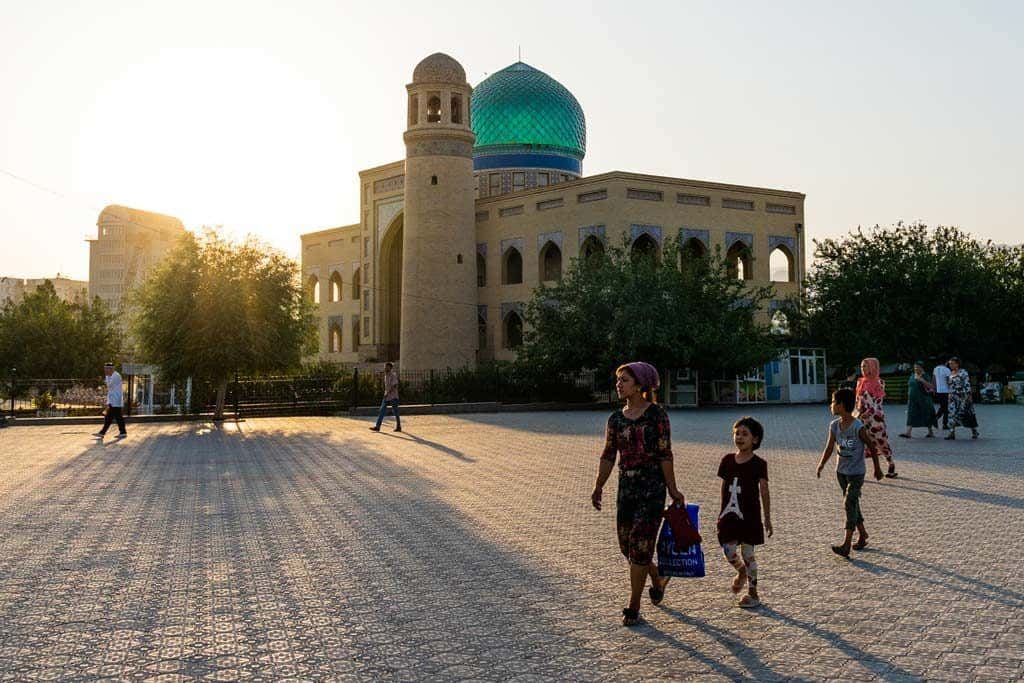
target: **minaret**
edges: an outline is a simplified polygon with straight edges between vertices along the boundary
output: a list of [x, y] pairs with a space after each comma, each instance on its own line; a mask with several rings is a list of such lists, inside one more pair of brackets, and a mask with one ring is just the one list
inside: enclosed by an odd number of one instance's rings
[[400, 369], [404, 371], [476, 367], [476, 318], [477, 314], [475, 204], [472, 151], [475, 138], [469, 122], [471, 88], [460, 64], [450, 56], [437, 52], [417, 64], [408, 90], [408, 126], [403, 138], [406, 144], [400, 352]]

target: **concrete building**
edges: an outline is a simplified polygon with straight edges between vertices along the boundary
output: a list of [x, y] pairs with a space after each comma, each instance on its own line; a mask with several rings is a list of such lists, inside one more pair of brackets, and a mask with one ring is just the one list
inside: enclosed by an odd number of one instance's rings
[[302, 234], [302, 272], [309, 295], [319, 306], [320, 359], [329, 361], [398, 360], [405, 371], [470, 366], [479, 361], [512, 359], [522, 339], [524, 305], [539, 284], [558, 280], [570, 260], [627, 240], [630, 249], [660, 253], [667, 238], [680, 240], [684, 257], [696, 257], [718, 247], [729, 258], [738, 277], [756, 285], [774, 283], [779, 302], [799, 290], [804, 261], [804, 195], [798, 192], [617, 171], [588, 177], [582, 173], [587, 141], [584, 113], [575, 96], [550, 76], [519, 61], [471, 88], [458, 61], [438, 52], [417, 65], [407, 91], [406, 159], [360, 172], [360, 220], [357, 224]]
[[184, 226], [177, 218], [117, 205], [109, 205], [98, 216], [96, 238], [88, 240], [90, 249], [89, 298], [100, 297], [115, 311], [119, 310], [124, 294], [144, 279], [147, 272], [163, 258], [185, 232]]
[[48, 281], [53, 285], [58, 297], [65, 301], [71, 302], [88, 295], [88, 281], [75, 280], [62, 276], [58, 273], [56, 277], [50, 278], [30, 278], [26, 279], [7, 277], [0, 277], [0, 305], [9, 300], [17, 302], [26, 294], [33, 291], [39, 286]]

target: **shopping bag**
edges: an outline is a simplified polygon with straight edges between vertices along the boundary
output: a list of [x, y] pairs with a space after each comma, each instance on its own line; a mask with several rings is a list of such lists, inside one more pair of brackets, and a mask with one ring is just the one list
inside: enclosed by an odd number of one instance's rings
[[694, 544], [701, 544], [702, 538], [687, 510], [677, 503], [673, 502], [663, 513], [663, 517], [669, 526], [676, 545], [680, 548], [684, 548]]
[[[692, 578], [705, 577], [705, 566], [704, 557], [700, 543], [695, 543], [686, 547], [677, 548], [672, 531], [672, 525], [667, 522], [662, 524], [657, 546], [658, 570], [660, 575], [665, 576]], [[699, 506], [695, 504], [687, 504], [686, 509], [694, 529], [698, 529]]]

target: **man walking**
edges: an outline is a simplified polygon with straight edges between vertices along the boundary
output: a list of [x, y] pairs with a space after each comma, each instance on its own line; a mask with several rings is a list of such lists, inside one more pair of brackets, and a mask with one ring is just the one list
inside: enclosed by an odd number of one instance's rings
[[116, 420], [120, 432], [116, 438], [121, 439], [127, 436], [122, 410], [123, 406], [123, 390], [122, 377], [114, 368], [114, 364], [109, 362], [104, 364], [105, 381], [107, 388], [107, 407], [104, 413], [104, 427], [94, 435], [102, 440], [110, 426], [112, 421]]
[[395, 372], [393, 363], [387, 362], [385, 365], [384, 388], [384, 394], [376, 424], [371, 431], [379, 432], [388, 406], [392, 407], [396, 421], [396, 426], [394, 432], [402, 432], [399, 410], [399, 402], [398, 389], [399, 383], [397, 371]]
[[942, 429], [948, 432], [949, 378], [951, 374], [951, 370], [944, 361], [935, 367], [933, 371], [936, 401], [939, 407], [935, 419], [942, 418]]

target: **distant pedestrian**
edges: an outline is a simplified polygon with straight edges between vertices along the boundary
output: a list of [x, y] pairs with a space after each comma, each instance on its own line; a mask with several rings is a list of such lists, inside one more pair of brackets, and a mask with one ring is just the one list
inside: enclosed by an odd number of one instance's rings
[[844, 379], [839, 384], [839, 388], [845, 388], [855, 390], [858, 377], [857, 378], [858, 372], [856, 368], [849, 368]]
[[861, 363], [861, 377], [858, 381], [856, 391], [856, 408], [854, 414], [866, 426], [874, 445], [870, 448], [878, 457], [885, 457], [888, 463], [888, 469], [885, 476], [889, 478], [896, 478], [897, 474], [893, 456], [887, 433], [883, 403], [885, 395], [884, 384], [880, 377], [880, 366], [877, 358], [865, 358]]
[[933, 430], [937, 425], [932, 396], [934, 392], [934, 385], [926, 379], [923, 361], [916, 361], [908, 381], [908, 394], [906, 431], [898, 435], [903, 438], [912, 438], [912, 428], [919, 427], [927, 427], [926, 437], [930, 438], [934, 436]]
[[933, 370], [933, 374], [935, 389], [935, 400], [938, 405], [938, 410], [936, 416], [937, 419], [941, 417], [943, 430], [948, 430], [948, 420], [949, 386], [948, 382], [951, 372], [946, 362], [942, 362], [935, 366]]
[[370, 428], [372, 431], [379, 432], [388, 406], [391, 406], [396, 420], [396, 426], [393, 432], [402, 432], [399, 410], [399, 397], [398, 393], [399, 381], [397, 372], [394, 369], [394, 364], [388, 361], [385, 365], [384, 384], [384, 393], [377, 420], [375, 426]]
[[591, 500], [593, 508], [602, 510], [602, 490], [614, 467], [618, 455], [619, 475], [617, 501], [617, 533], [620, 550], [629, 562], [630, 590], [629, 606], [622, 610], [624, 626], [633, 626], [640, 622], [639, 608], [647, 577], [651, 578], [650, 599], [655, 606], [662, 601], [669, 579], [660, 577], [657, 565], [652, 562], [665, 504], [666, 491], [673, 501], [685, 507], [685, 498], [676, 486], [671, 445], [671, 428], [666, 410], [656, 403], [656, 392], [660, 383], [657, 369], [643, 361], [621, 365], [616, 371], [616, 391], [618, 398], [625, 400], [625, 406], [615, 411], [607, 420], [605, 446], [601, 456], [598, 476]]
[[112, 422], [116, 421], [119, 430], [118, 439], [127, 437], [125, 422], [123, 416], [123, 383], [121, 375], [114, 368], [114, 364], [109, 362], [104, 364], [105, 382], [107, 389], [107, 405], [104, 411], [104, 424], [101, 430], [93, 435], [102, 439], [108, 430]]
[[[880, 480], [883, 476], [870, 432], [864, 423], [852, 415], [856, 400], [854, 390], [840, 389], [833, 393], [830, 410], [837, 417], [829, 424], [827, 441], [817, 467], [816, 477], [820, 478], [822, 470], [838, 445], [839, 450], [836, 472], [838, 482], [844, 497], [845, 523], [845, 535], [842, 544], [832, 546], [833, 552], [847, 558], [851, 549], [860, 550], [867, 546], [868, 536], [860, 506], [860, 497], [866, 473], [865, 456], [872, 458], [875, 479]], [[854, 529], [858, 531], [859, 537], [856, 543], [851, 543]]]
[[[743, 417], [733, 425], [733, 441], [738, 452], [726, 454], [719, 463], [718, 476], [721, 480], [721, 510], [718, 519], [718, 539], [726, 558], [737, 572], [731, 587], [733, 593], [739, 593], [747, 583], [749, 591], [736, 603], [742, 608], [754, 608], [760, 605], [758, 590], [758, 566], [755, 554], [756, 546], [764, 543], [766, 530], [769, 537], [773, 535], [770, 506], [767, 463], [753, 452], [763, 443], [764, 427], [752, 417]], [[762, 524], [762, 504], [765, 518]]]
[[949, 379], [949, 433], [945, 438], [949, 440], [956, 439], [956, 427], [966, 427], [971, 429], [973, 440], [979, 437], [978, 426], [973, 400], [969, 374], [961, 366], [959, 357], [954, 356], [948, 362], [951, 373]]

